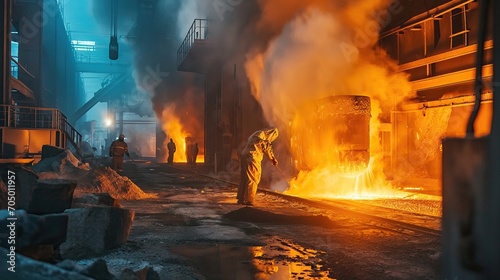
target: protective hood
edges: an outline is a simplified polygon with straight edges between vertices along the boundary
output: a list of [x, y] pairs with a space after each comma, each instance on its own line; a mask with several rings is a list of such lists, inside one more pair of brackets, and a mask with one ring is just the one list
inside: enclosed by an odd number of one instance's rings
[[259, 130], [254, 132], [248, 139], [248, 141], [253, 143], [257, 138], [259, 139], [266, 140], [270, 142], [274, 141], [278, 136], [278, 129], [276, 128], [266, 128], [268, 129]]
[[268, 140], [270, 142], [274, 141], [278, 136], [278, 129], [276, 128], [271, 128], [263, 130], [264, 135], [263, 139]]

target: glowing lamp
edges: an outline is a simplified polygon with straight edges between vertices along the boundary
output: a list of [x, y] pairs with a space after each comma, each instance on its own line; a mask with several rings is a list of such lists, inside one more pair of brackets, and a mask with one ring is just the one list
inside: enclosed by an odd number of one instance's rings
[[112, 124], [112, 123], [111, 119], [107, 118], [105, 120], [105, 125], [106, 127], [110, 127]]

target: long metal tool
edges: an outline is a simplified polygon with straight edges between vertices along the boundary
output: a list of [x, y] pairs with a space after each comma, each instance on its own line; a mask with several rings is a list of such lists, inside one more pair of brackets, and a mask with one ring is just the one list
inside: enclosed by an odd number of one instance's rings
[[133, 159], [128, 155], [126, 156], [133, 162], [135, 162], [134, 159]]
[[291, 186], [281, 169], [277, 166], [279, 165], [274, 165], [278, 170], [286, 182], [289, 188], [291, 188]]

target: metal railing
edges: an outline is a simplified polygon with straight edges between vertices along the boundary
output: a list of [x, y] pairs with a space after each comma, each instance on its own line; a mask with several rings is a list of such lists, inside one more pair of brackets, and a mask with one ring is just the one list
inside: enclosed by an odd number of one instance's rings
[[21, 64], [19, 62], [16, 57], [11, 57], [11, 76], [18, 80], [22, 84], [26, 87], [30, 89], [34, 86], [36, 81], [36, 77], [32, 74]]
[[195, 19], [188, 32], [186, 36], [178, 50], [177, 55], [177, 66], [179, 66], [186, 57], [196, 41], [199, 40], [205, 40], [209, 39], [209, 19]]
[[67, 120], [66, 116], [56, 109], [52, 108], [46, 108], [22, 106], [0, 105], [0, 127], [18, 128], [27, 129], [52, 129], [59, 130], [65, 133], [68, 141], [78, 149], [81, 147], [82, 140], [82, 136]]

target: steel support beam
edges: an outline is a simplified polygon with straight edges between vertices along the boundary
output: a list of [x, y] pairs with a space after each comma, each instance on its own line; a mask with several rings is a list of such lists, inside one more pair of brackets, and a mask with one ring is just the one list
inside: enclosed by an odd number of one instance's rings
[[[459, 48], [427, 57], [410, 62], [398, 65], [398, 69], [401, 71], [405, 71], [432, 64], [437, 63], [464, 56], [474, 54], [477, 52], [477, 44], [473, 44], [465, 47]], [[484, 43], [484, 50], [488, 50], [493, 49], [493, 40], [489, 40]]]
[[69, 118], [70, 123], [74, 124], [87, 112], [94, 106], [99, 102], [106, 100], [115, 92], [114, 89], [124, 81], [125, 81], [127, 77], [126, 75], [122, 75], [115, 78], [110, 84], [96, 92], [93, 97], [88, 101], [81, 107], [73, 113], [73, 115]]
[[[474, 81], [475, 77], [475, 69], [469, 69], [441, 75], [414, 81], [411, 82], [412, 88], [415, 91], [427, 89], [437, 88], [449, 85], [459, 84], [467, 82]], [[492, 77], [493, 73], [493, 67], [490, 63], [490, 65], [483, 65], [483, 79]]]
[[[24, 2], [20, 7], [22, 14], [22, 20], [20, 20], [18, 29], [19, 35], [19, 56], [18, 61], [20, 65], [18, 79], [30, 89], [35, 97], [30, 103], [34, 103], [37, 106], [42, 106], [42, 100], [57, 97], [48, 95], [44, 96], [42, 85], [44, 78], [57, 74], [57, 64], [46, 61], [42, 61], [42, 47], [44, 32], [45, 28], [49, 26], [52, 20], [47, 13], [44, 12], [44, 1], [40, 0]], [[45, 63], [52, 66], [50, 68], [41, 67]], [[55, 49], [55, 46], [51, 46], [47, 49]], [[25, 102], [15, 102], [26, 105]], [[61, 84], [65, 81], [59, 80]], [[40, 22], [35, 21], [37, 18]]]
[[1, 33], [2, 43], [1, 47], [2, 65], [0, 69], [0, 73], [1, 79], [0, 83], [2, 94], [1, 104], [11, 105], [12, 95], [10, 85], [11, 67], [11, 36], [12, 4], [12, 0], [3, 0], [1, 8], [2, 17], [3, 25]]

